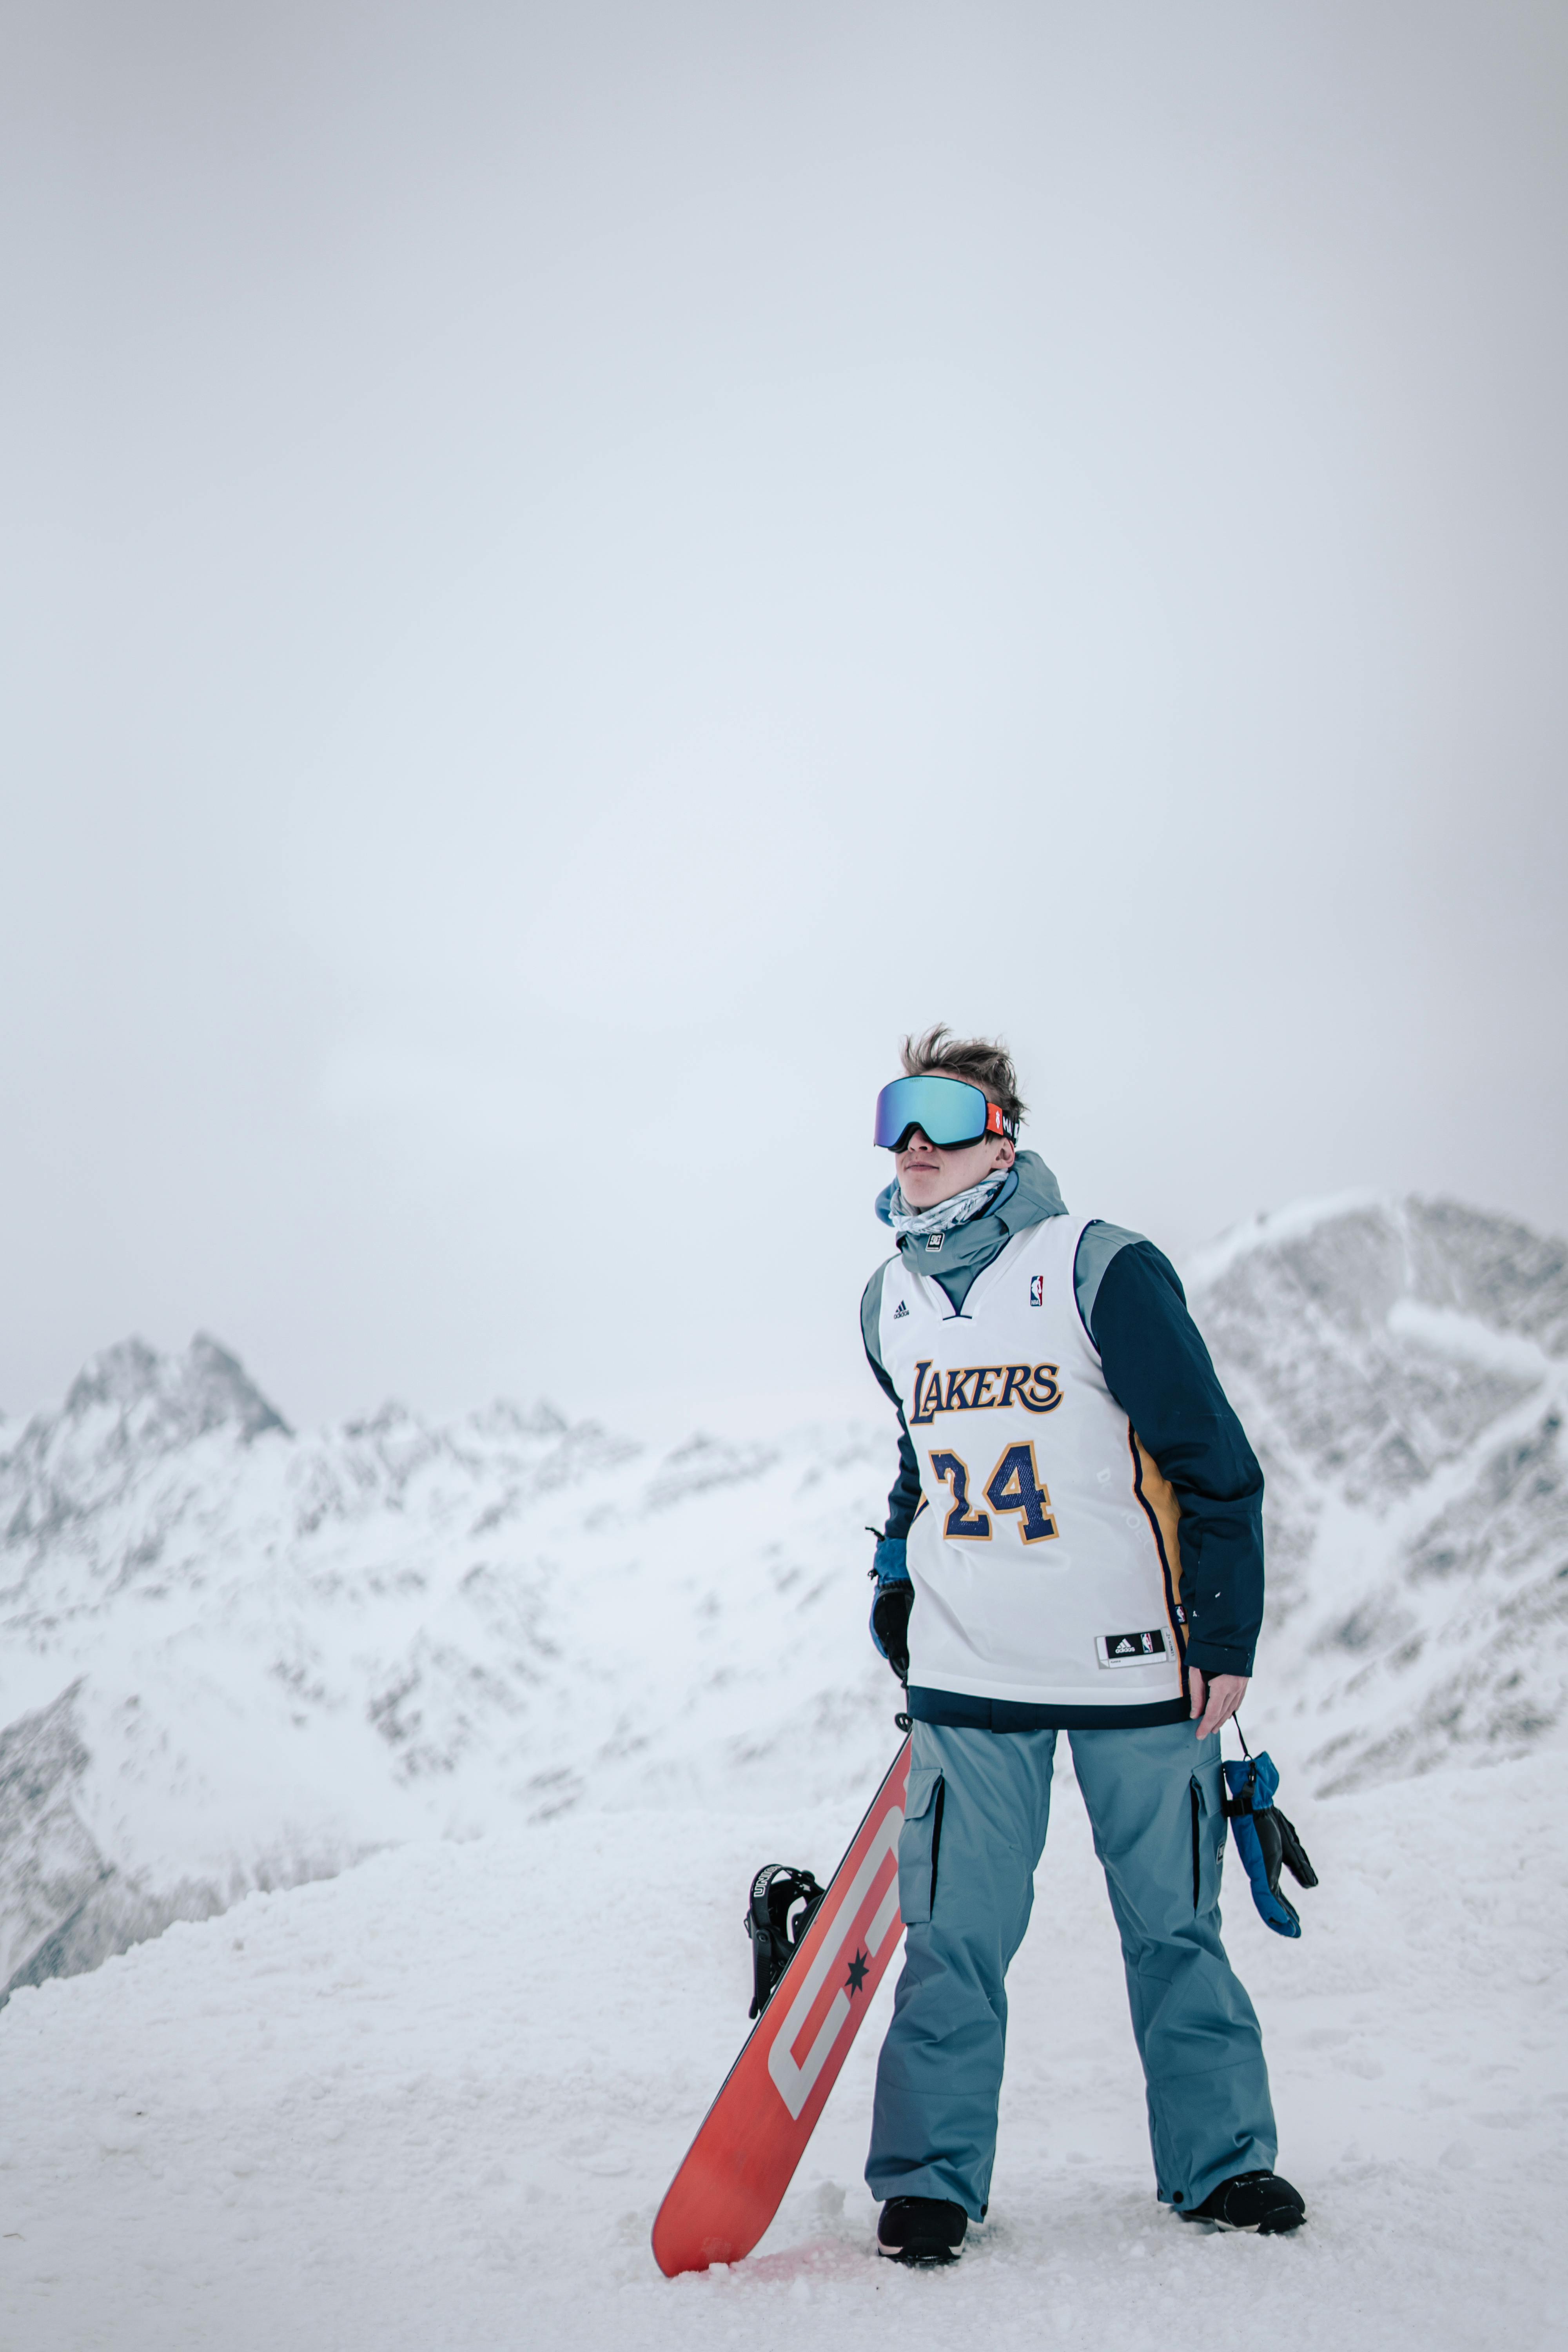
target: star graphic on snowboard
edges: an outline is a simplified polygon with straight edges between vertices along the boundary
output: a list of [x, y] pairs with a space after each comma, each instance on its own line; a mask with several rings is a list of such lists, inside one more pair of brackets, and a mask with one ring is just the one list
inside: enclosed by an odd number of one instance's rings
[[846, 1981], [847, 1990], [853, 1994], [862, 1990], [869, 1964], [868, 1956], [858, 1950], [855, 1958], [849, 1964]]

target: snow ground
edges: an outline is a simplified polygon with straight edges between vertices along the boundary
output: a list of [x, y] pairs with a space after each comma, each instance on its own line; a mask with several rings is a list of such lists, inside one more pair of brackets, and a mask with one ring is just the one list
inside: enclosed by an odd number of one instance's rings
[[89, 1974], [18, 1991], [0, 2019], [0, 2339], [9, 2351], [378, 2352], [773, 2345], [1057, 2345], [1114, 2352], [1220, 2347], [1536, 2347], [1563, 2341], [1556, 2233], [1568, 2170], [1568, 1893], [1558, 1859], [1567, 1759], [1555, 1752], [1312, 1803], [1283, 1791], [1322, 1876], [1293, 1946], [1261, 1927], [1232, 1857], [1227, 1878], [1229, 1943], [1265, 2020], [1287, 2171], [1310, 2200], [1311, 2226], [1292, 2241], [1261, 2242], [1198, 2231], [1155, 2206], [1115, 1938], [1078, 1795], [1064, 1772], [1031, 1934], [1012, 1974], [1012, 2059], [990, 2221], [953, 2272], [908, 2275], [872, 2254], [874, 2209], [860, 2179], [885, 1986], [777, 2221], [754, 2257], [731, 2271], [666, 2283], [647, 2242], [661, 2191], [744, 2032], [750, 1952], [740, 1925], [749, 1873], [770, 1857], [831, 1866], [858, 1810], [840, 1804], [747, 1822], [718, 1810], [576, 1814], [502, 1838], [404, 1846], [331, 1881], [250, 1896], [220, 1918], [178, 1926]]

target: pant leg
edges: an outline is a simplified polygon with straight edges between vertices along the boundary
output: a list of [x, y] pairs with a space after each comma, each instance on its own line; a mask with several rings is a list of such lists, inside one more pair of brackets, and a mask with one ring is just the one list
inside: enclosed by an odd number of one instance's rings
[[1028, 1925], [1035, 1871], [1046, 1840], [1056, 1733], [1009, 1734], [918, 1723], [914, 1726], [910, 1797], [899, 1852], [900, 1903], [907, 1943], [892, 2019], [879, 2056], [867, 2179], [875, 2198], [915, 2195], [954, 2200], [976, 2221], [986, 2206], [994, 2161], [1006, 2025], [1005, 1972]]
[[1122, 1945], [1133, 2027], [1146, 2077], [1151, 2138], [1160, 2200], [1191, 2207], [1239, 2171], [1273, 2168], [1278, 2142], [1258, 2019], [1221, 1944], [1218, 1897], [1226, 1832], [1217, 1735], [1199, 1743], [1191, 1724], [1072, 1732], [1071, 1746]]

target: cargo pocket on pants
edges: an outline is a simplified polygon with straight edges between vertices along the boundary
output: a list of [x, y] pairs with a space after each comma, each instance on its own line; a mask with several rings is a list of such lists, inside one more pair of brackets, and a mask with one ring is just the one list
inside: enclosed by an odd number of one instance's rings
[[904, 1824], [899, 1839], [898, 1855], [900, 1911], [906, 1925], [928, 1922], [932, 1916], [938, 1874], [944, 1784], [941, 1770], [921, 1768], [910, 1770]]
[[1222, 1808], [1212, 1815], [1199, 1777], [1194, 1774], [1189, 1780], [1193, 1903], [1194, 1916], [1204, 1907], [1205, 1847], [1211, 1837], [1218, 1833], [1215, 1857], [1215, 1882], [1207, 1898], [1210, 1906], [1217, 1899], [1219, 1874], [1223, 1866], [1226, 1824]]
[[1198, 1781], [1194, 1776], [1189, 1780], [1189, 1791], [1191, 1820], [1191, 1856], [1193, 1908], [1195, 1915], [1199, 1908], [1201, 1891], [1201, 1834], [1202, 1796]]

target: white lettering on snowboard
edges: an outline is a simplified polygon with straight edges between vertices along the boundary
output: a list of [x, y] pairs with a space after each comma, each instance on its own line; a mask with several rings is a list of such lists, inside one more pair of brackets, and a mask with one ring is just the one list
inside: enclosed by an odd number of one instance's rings
[[[850, 1994], [842, 1988], [836, 1996], [802, 2065], [795, 2063], [793, 2047], [828, 1976], [842, 1957], [857, 1927], [858, 1911], [886, 1856], [896, 1853], [904, 1819], [901, 1807], [892, 1806], [885, 1815], [862, 1862], [832, 1919], [815, 1958], [768, 2052], [768, 2072], [793, 2120], [797, 2121], [852, 2009]], [[875, 1958], [898, 1914], [898, 1884], [896, 1873], [865, 1934], [866, 1949]]]

